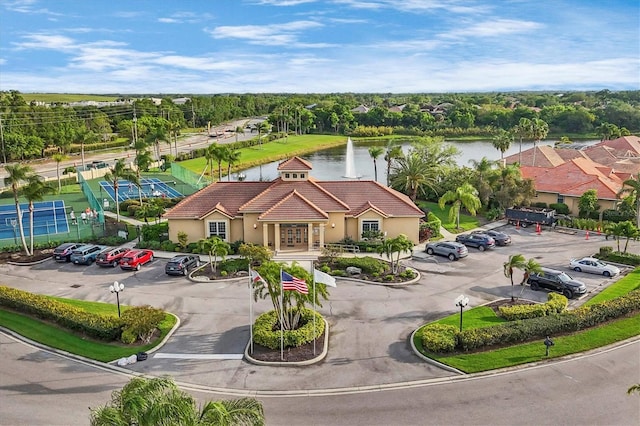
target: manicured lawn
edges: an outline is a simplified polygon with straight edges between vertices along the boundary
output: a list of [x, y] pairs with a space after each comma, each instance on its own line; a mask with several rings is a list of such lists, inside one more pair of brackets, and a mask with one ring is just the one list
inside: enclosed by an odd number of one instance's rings
[[[245, 169], [278, 160], [317, 151], [318, 150], [346, 144], [346, 137], [339, 135], [298, 135], [266, 143], [253, 147], [240, 149], [240, 161], [233, 167], [232, 171]], [[207, 164], [207, 160], [203, 157], [183, 161], [178, 164], [200, 175]], [[223, 163], [223, 175], [226, 175], [227, 167], [226, 163]], [[217, 176], [217, 165], [214, 161], [214, 176]], [[210, 171], [207, 171], [206, 175], [210, 175]]]
[[449, 223], [449, 213], [450, 205], [445, 206], [445, 209], [440, 209], [438, 203], [426, 201], [418, 201], [417, 204], [422, 208], [426, 207], [436, 215], [441, 221], [444, 228], [450, 232], [455, 233], [465, 232], [480, 226], [480, 223], [477, 217], [475, 217], [461, 213], [460, 216], [460, 229], [456, 229], [456, 223]]
[[[418, 337], [419, 333], [414, 334], [414, 344], [418, 350], [427, 356], [442, 363], [458, 369], [467, 373], [473, 373], [508, 367], [548, 359], [545, 355], [545, 348], [542, 338], [536, 341], [493, 350], [465, 354], [441, 355], [428, 353], [424, 350]], [[551, 348], [549, 358], [559, 357], [586, 351], [611, 344], [640, 334], [640, 314], [631, 317], [619, 319], [597, 327], [563, 336], [554, 337], [555, 345]], [[593, 304], [621, 296], [640, 287], [640, 268], [636, 268], [634, 271], [610, 286], [585, 304]], [[477, 307], [463, 313], [463, 329], [488, 326], [503, 321], [488, 307]], [[459, 327], [460, 314], [456, 313], [441, 319], [435, 322]]]
[[[159, 337], [149, 344], [140, 346], [131, 346], [118, 343], [109, 343], [87, 338], [71, 332], [52, 324], [46, 323], [28, 316], [0, 309], [0, 325], [14, 331], [27, 338], [51, 347], [88, 358], [104, 362], [108, 362], [134, 354], [140, 351], [148, 351], [160, 343], [176, 323], [176, 318], [170, 314], [166, 314], [164, 321], [159, 325], [160, 333]], [[95, 313], [111, 315], [117, 315], [117, 309], [115, 305], [97, 302], [89, 302], [59, 298], [52, 298], [86, 310]], [[121, 306], [124, 310], [129, 307]]]

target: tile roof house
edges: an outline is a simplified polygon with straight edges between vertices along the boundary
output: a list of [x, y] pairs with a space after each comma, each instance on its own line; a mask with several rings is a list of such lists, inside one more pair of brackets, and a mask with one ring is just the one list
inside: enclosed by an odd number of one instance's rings
[[227, 242], [241, 241], [268, 246], [275, 251], [290, 250], [310, 251], [349, 237], [359, 241], [364, 231], [381, 231], [391, 238], [405, 233], [414, 243], [418, 243], [419, 223], [424, 214], [408, 197], [375, 181], [363, 180], [329, 181], [316, 180], [308, 175], [313, 166], [309, 162], [297, 156], [278, 164], [279, 177], [270, 182], [245, 181], [241, 182], [216, 182], [183, 200], [163, 216], [168, 219], [170, 240], [176, 241], [178, 232], [186, 232], [190, 243], [216, 234]]
[[[523, 178], [533, 179], [538, 194], [536, 201], [550, 203], [566, 203], [573, 214], [578, 213], [578, 200], [583, 193], [590, 189], [596, 189], [601, 209], [615, 208], [617, 198], [616, 194], [622, 189], [622, 182], [640, 172], [640, 139], [636, 136], [627, 136], [612, 140], [603, 141], [582, 150], [539, 146], [505, 158], [507, 164], [518, 163], [521, 157], [520, 167]], [[535, 168], [532, 164], [535, 149]]]

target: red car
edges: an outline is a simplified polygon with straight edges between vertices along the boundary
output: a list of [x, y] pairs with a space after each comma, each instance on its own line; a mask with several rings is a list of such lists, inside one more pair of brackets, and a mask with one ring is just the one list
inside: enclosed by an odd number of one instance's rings
[[154, 258], [154, 254], [152, 250], [138, 250], [134, 249], [129, 251], [121, 258], [120, 263], [120, 268], [124, 270], [140, 270], [141, 266], [152, 261]]
[[100, 266], [105, 267], [114, 267], [118, 266], [122, 257], [132, 249], [125, 247], [113, 247], [104, 250], [97, 255], [95, 263]]

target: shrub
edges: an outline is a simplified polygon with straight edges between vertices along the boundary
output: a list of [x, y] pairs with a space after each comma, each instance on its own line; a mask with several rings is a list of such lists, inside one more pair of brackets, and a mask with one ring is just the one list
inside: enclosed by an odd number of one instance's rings
[[387, 263], [375, 258], [369, 257], [343, 257], [335, 259], [335, 266], [341, 269], [345, 269], [350, 266], [357, 267], [361, 269], [363, 273], [380, 273], [384, 272], [387, 268]]
[[437, 353], [443, 353], [455, 351], [456, 342], [456, 338], [458, 331], [454, 326], [443, 324], [431, 324], [424, 327], [421, 331], [420, 340], [424, 349], [430, 352]]
[[544, 202], [536, 202], [531, 204], [532, 207], [540, 208], [544, 208], [544, 209], [548, 208], [548, 204]]
[[[325, 329], [325, 322], [320, 314], [310, 309], [303, 308], [300, 312], [301, 317], [300, 326], [297, 330], [285, 330], [283, 334], [284, 347], [298, 347], [310, 342], [321, 336]], [[281, 333], [278, 326], [279, 320], [276, 311], [272, 310], [261, 315], [255, 321], [253, 329], [254, 342], [271, 349], [276, 349], [280, 348], [281, 342]], [[315, 315], [316, 320], [313, 319]]]
[[560, 214], [568, 215], [570, 212], [568, 205], [564, 203], [554, 203], [549, 205], [549, 208], [556, 210], [557, 213]]
[[169, 240], [165, 240], [160, 243], [160, 249], [166, 251], [175, 251], [176, 247], [177, 248], [176, 244]]
[[640, 266], [640, 255], [635, 254], [631, 253], [622, 253], [617, 251], [604, 255], [600, 253], [596, 254], [595, 257], [606, 261], [634, 266]]
[[128, 343], [124, 340], [131, 340], [132, 336], [136, 336], [134, 342], [138, 339], [145, 343], [149, 343], [154, 333], [160, 324], [164, 319], [166, 314], [161, 310], [147, 305], [143, 306], [133, 307], [123, 312], [121, 318], [123, 325], [123, 330], [121, 339], [124, 343]]
[[508, 321], [513, 321], [540, 317], [563, 312], [568, 305], [568, 301], [566, 297], [560, 294], [554, 293], [549, 293], [547, 302], [543, 304], [520, 305], [514, 306], [507, 306], [499, 308], [500, 315]]

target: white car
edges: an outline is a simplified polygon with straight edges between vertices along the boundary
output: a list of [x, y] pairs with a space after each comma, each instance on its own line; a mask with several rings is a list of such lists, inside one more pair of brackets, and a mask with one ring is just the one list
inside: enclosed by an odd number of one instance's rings
[[620, 274], [620, 269], [613, 265], [607, 264], [603, 262], [596, 258], [588, 257], [580, 259], [571, 259], [570, 263], [570, 267], [577, 272], [583, 272], [603, 275], [607, 277], [611, 277]]

